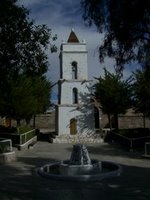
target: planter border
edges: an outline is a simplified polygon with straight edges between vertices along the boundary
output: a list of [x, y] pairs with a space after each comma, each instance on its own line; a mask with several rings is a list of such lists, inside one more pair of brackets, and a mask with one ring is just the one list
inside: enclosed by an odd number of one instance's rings
[[24, 150], [28, 149], [30, 144], [32, 144], [32, 143], [37, 141], [37, 136], [34, 136], [34, 137], [27, 141], [26, 143], [22, 144], [16, 145], [18, 148], [18, 150]]
[[9, 152], [0, 154], [0, 164], [4, 164], [9, 163], [16, 160], [16, 155], [15, 151], [13, 151]]

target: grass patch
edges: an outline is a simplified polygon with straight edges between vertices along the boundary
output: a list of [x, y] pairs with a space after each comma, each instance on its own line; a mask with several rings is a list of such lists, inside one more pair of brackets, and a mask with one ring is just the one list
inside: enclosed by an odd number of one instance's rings
[[24, 134], [24, 133], [32, 130], [33, 128], [25, 126], [22, 126], [17, 128], [17, 132], [20, 134]]

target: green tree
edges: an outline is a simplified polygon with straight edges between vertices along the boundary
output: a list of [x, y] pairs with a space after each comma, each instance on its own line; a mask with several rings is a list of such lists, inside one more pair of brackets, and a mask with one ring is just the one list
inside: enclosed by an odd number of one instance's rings
[[100, 76], [99, 78], [96, 78], [97, 82], [95, 85], [95, 94], [97, 99], [99, 99], [102, 108], [102, 112], [108, 115], [109, 127], [112, 128], [111, 118], [113, 115], [114, 119], [114, 124], [115, 128], [118, 128], [118, 114], [124, 114], [126, 111], [130, 106], [131, 101], [130, 98], [131, 92], [130, 83], [130, 79], [125, 80], [121, 80], [121, 78], [119, 75], [108, 72], [105, 68], [104, 70], [104, 77]]
[[33, 94], [33, 90], [34, 90], [32, 83], [32, 80], [33, 79], [21, 76], [20, 77], [15, 83], [12, 83], [11, 98], [11, 117], [17, 120], [17, 124], [19, 127], [20, 123], [21, 118], [22, 119], [26, 119], [31, 118], [32, 115], [35, 114], [36, 108], [35, 102], [36, 100]]
[[17, 120], [17, 124], [20, 125], [20, 120], [25, 118], [28, 125], [33, 115], [35, 115], [46, 111], [50, 104], [50, 103], [51, 83], [44, 78], [38, 77], [32, 77], [20, 76], [16, 82], [12, 84], [11, 103], [11, 117], [12, 117]]
[[150, 46], [148, 49], [147, 47], [146, 53], [145, 60], [143, 64], [142, 65], [142, 69], [136, 70], [136, 72], [134, 74], [134, 81], [135, 81], [133, 85], [133, 90], [134, 108], [136, 112], [144, 113], [143, 114], [143, 124], [145, 128], [145, 117], [150, 117]]
[[16, 4], [18, 0], [1, 0], [0, 3], [0, 64], [0, 115], [11, 115], [11, 98], [12, 82], [18, 79], [19, 76], [23, 74], [30, 77], [43, 77], [47, 71], [49, 65], [47, 55], [45, 52], [49, 47], [53, 51], [57, 50], [53, 42], [57, 39], [56, 35], [52, 36], [52, 31], [45, 25], [35, 25], [33, 20], [30, 20], [29, 15], [29, 11], [25, 8]]
[[84, 20], [90, 25], [95, 24], [97, 28], [100, 33], [104, 33], [104, 40], [103, 44], [99, 48], [100, 57], [100, 61], [104, 61], [105, 56], [112, 57], [116, 59], [116, 63], [121, 70], [124, 64], [130, 61], [137, 60], [141, 62], [145, 59], [145, 55], [147, 48], [150, 48], [150, 0], [131, 0], [133, 1], [127, 0], [81, 0], [81, 3], [84, 10], [83, 15]]
[[147, 65], [147, 67], [145, 67], [141, 70], [137, 70], [134, 74], [135, 82], [133, 86], [134, 92], [134, 98], [135, 106], [134, 108], [136, 112], [138, 112], [143, 113], [144, 125], [145, 127], [145, 117], [150, 117], [150, 69]]

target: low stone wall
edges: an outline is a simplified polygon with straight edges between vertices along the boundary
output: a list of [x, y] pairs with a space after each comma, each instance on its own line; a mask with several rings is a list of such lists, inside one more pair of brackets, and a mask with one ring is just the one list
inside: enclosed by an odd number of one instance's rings
[[[125, 115], [120, 115], [119, 118], [119, 128], [135, 128], [144, 127], [143, 118], [143, 116], [138, 114], [132, 113], [128, 113]], [[48, 129], [54, 132], [55, 130], [55, 112], [51, 112], [53, 113], [45, 114], [36, 115], [35, 120], [35, 128], [42, 129]], [[100, 128], [105, 128], [109, 127], [108, 123], [108, 119], [107, 115], [102, 114], [99, 120], [100, 122]], [[150, 128], [150, 120], [147, 118], [146, 117], [145, 123], [145, 127]], [[16, 126], [16, 121], [14, 120], [12, 120], [12, 126]], [[33, 118], [30, 123], [32, 127], [34, 123], [34, 122]], [[0, 124], [3, 124], [3, 120], [1, 118]], [[25, 121], [21, 121], [21, 124], [25, 124]]]
[[[120, 115], [118, 118], [118, 126], [120, 129], [129, 128], [140, 128], [138, 127], [144, 128], [144, 123], [143, 116], [139, 115]], [[105, 128], [109, 127], [108, 123], [108, 119], [107, 115], [102, 115], [100, 120], [100, 124], [101, 128]], [[145, 121], [145, 128], [150, 128], [150, 119], [148, 118], [146, 118]]]
[[[35, 128], [39, 128], [55, 130], [55, 112], [53, 112], [48, 114], [44, 114], [36, 115], [35, 118]], [[17, 125], [17, 124], [16, 120], [11, 120], [11, 126], [12, 126], [16, 127]], [[0, 123], [0, 125], [4, 125], [4, 120], [5, 119], [1, 118]], [[30, 124], [32, 126], [34, 126], [34, 119], [31, 119]], [[21, 123], [21, 125], [25, 125], [26, 124], [25, 120], [22, 120]]]
[[[48, 114], [46, 114], [36, 115], [35, 120], [35, 128], [47, 128], [53, 130], [55, 130], [55, 112], [52, 113]], [[31, 122], [32, 124], [33, 119]]]
[[[120, 116], [118, 121], [119, 123], [119, 128], [123, 129], [124, 128], [136, 128], [143, 127], [144, 129], [143, 118], [142, 116]], [[147, 122], [149, 123], [145, 124], [146, 126], [146, 127], [150, 128], [150, 122], [147, 118]]]

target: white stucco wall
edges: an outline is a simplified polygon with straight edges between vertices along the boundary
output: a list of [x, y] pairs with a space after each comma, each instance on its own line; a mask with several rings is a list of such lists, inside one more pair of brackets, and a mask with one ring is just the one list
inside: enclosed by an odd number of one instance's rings
[[78, 52], [78, 51], [82, 52], [87, 51], [86, 47], [86, 43], [62, 43], [61, 48], [62, 51], [65, 51], [72, 52], [70, 51], [74, 52]]
[[58, 121], [58, 125], [57, 134], [60, 135], [66, 134], [70, 134], [70, 121], [73, 117], [74, 118], [77, 120], [77, 134], [89, 134], [89, 135], [94, 133], [95, 129], [94, 128], [94, 111], [93, 106], [89, 105], [79, 107], [75, 106], [63, 106], [59, 105], [58, 108], [58, 114], [59, 116]]
[[78, 79], [81, 80], [88, 79], [87, 62], [87, 57], [86, 44], [71, 44], [73, 45], [68, 44], [69, 45], [63, 43], [62, 48], [60, 55], [61, 65], [60, 65], [62, 69], [59, 70], [62, 71], [62, 75], [61, 78], [68, 79], [72, 79], [72, 67], [71, 63], [74, 61], [78, 62], [77, 63]]
[[86, 99], [89, 99], [90, 95], [90, 91], [89, 88], [90, 82], [73, 81], [64, 81], [61, 85], [61, 102], [59, 103], [64, 104], [72, 104], [73, 102], [73, 93], [72, 95], [73, 91], [73, 88], [77, 88], [78, 92], [78, 103], [83, 103], [87, 101]]

